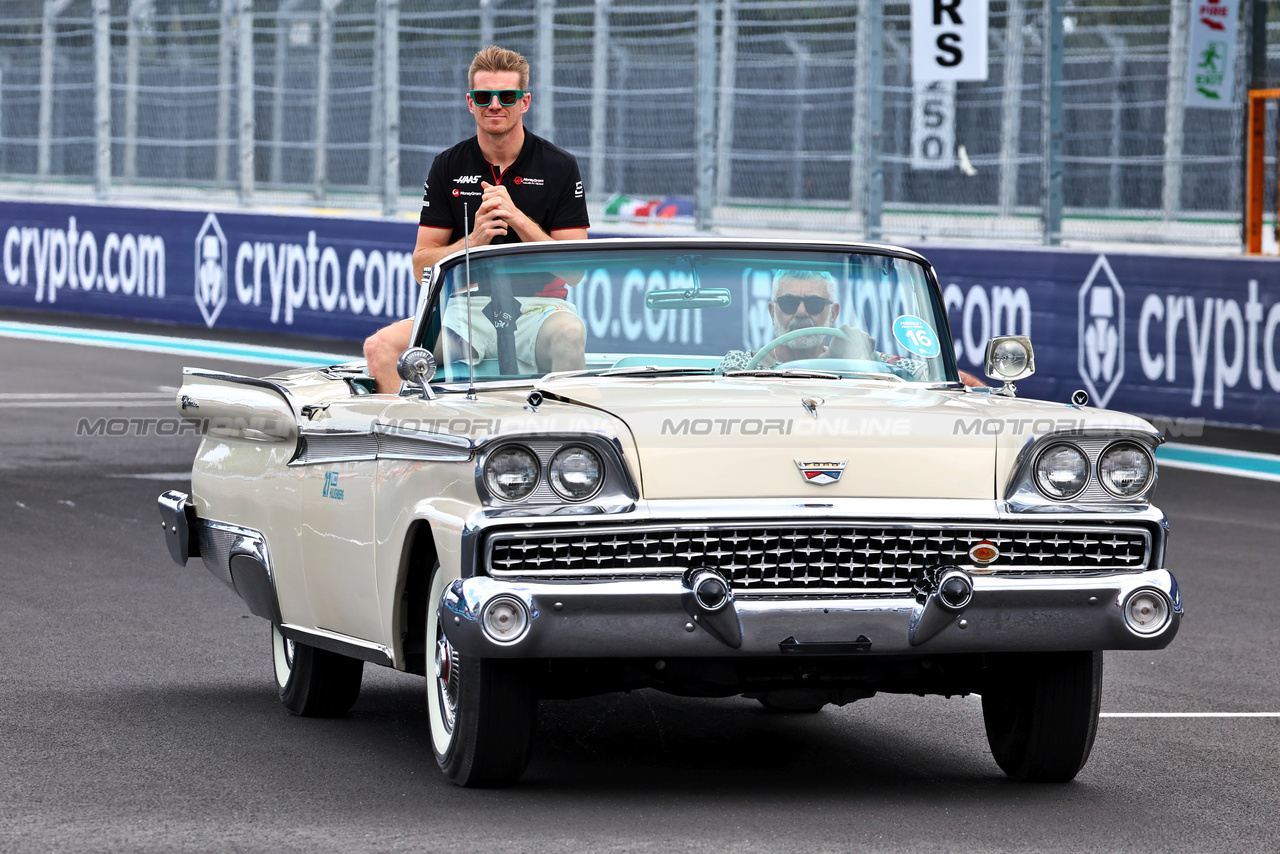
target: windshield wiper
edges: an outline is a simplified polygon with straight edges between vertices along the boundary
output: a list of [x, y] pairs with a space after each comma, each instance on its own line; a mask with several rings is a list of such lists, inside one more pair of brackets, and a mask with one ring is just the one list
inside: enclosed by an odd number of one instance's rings
[[901, 377], [889, 373], [848, 371], [838, 372], [823, 371], [808, 369], [751, 369], [745, 370], [726, 371], [723, 375], [727, 377], [757, 376], [832, 379], [841, 379], [851, 377], [879, 380], [886, 380], [898, 383], [907, 382]]
[[672, 374], [687, 373], [706, 374], [713, 373], [715, 369], [707, 367], [669, 366], [640, 365], [609, 369], [594, 373], [595, 376], [628, 376], [654, 374]]
[[740, 370], [726, 371], [723, 375], [727, 377], [747, 377], [751, 376], [832, 379], [838, 380], [842, 378], [841, 373], [804, 369], [746, 369]]

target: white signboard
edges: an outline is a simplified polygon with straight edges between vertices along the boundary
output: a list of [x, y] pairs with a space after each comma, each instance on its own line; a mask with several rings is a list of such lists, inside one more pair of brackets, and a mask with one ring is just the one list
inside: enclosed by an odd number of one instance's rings
[[915, 82], [950, 81], [984, 81], [988, 79], [988, 0], [911, 0], [911, 15], [913, 78]]
[[1207, 108], [1230, 109], [1234, 107], [1234, 72], [1239, 0], [1181, 0], [1191, 3], [1190, 26], [1187, 67], [1186, 106]]
[[947, 170], [955, 167], [955, 82], [951, 81], [917, 82], [913, 86], [911, 154], [911, 168], [918, 170]]

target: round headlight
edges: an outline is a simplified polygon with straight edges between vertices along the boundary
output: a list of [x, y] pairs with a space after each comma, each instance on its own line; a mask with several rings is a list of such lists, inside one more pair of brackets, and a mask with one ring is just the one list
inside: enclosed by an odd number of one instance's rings
[[1101, 455], [1098, 462], [1098, 475], [1103, 486], [1113, 495], [1120, 498], [1130, 498], [1140, 494], [1151, 484], [1154, 468], [1152, 458], [1145, 448], [1133, 442], [1117, 442], [1106, 449]]
[[598, 491], [602, 482], [603, 468], [602, 462], [598, 454], [585, 446], [571, 445], [560, 449], [552, 458], [549, 468], [549, 481], [554, 491], [563, 498], [572, 501], [580, 501], [590, 497]]
[[1163, 594], [1154, 590], [1138, 590], [1124, 603], [1123, 614], [1126, 623], [1133, 632], [1143, 635], [1153, 635], [1163, 630], [1168, 623], [1170, 612], [1168, 601]]
[[1037, 486], [1043, 494], [1050, 498], [1058, 500], [1070, 499], [1081, 493], [1088, 482], [1089, 468], [1088, 459], [1080, 449], [1072, 444], [1061, 443], [1052, 445], [1041, 453], [1035, 464], [1035, 480]]
[[493, 641], [504, 644], [514, 643], [523, 638], [529, 627], [530, 622], [528, 609], [522, 601], [510, 596], [498, 596], [485, 605], [481, 617], [481, 626], [485, 634]]
[[994, 347], [992, 354], [992, 365], [995, 371], [1003, 377], [1016, 377], [1022, 374], [1028, 366], [1029, 356], [1027, 349], [1022, 343], [1014, 340], [1004, 340]]
[[537, 486], [540, 470], [538, 458], [528, 449], [518, 445], [508, 445], [492, 453], [486, 461], [484, 469], [484, 478], [486, 486], [494, 496], [507, 501], [518, 501], [528, 497]]

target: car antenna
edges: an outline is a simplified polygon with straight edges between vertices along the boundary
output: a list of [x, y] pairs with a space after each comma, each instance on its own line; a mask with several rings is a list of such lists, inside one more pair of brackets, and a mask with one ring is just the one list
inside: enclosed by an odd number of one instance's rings
[[468, 209], [468, 204], [464, 201], [464, 255], [467, 319], [467, 336], [465, 357], [468, 364], [469, 382], [468, 387], [467, 400], [472, 401], [477, 400], [475, 385], [474, 363], [471, 352], [474, 339], [473, 330], [473, 320], [471, 300], [471, 292], [472, 286], [470, 272]]

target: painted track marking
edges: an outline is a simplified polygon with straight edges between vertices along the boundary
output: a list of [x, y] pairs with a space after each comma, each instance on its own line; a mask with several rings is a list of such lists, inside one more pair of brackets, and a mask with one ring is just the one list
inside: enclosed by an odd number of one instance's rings
[[198, 339], [129, 333], [8, 321], [0, 321], [0, 337], [12, 338], [130, 350], [145, 352], [207, 357], [278, 366], [305, 366], [337, 364], [358, 360], [348, 355]]

